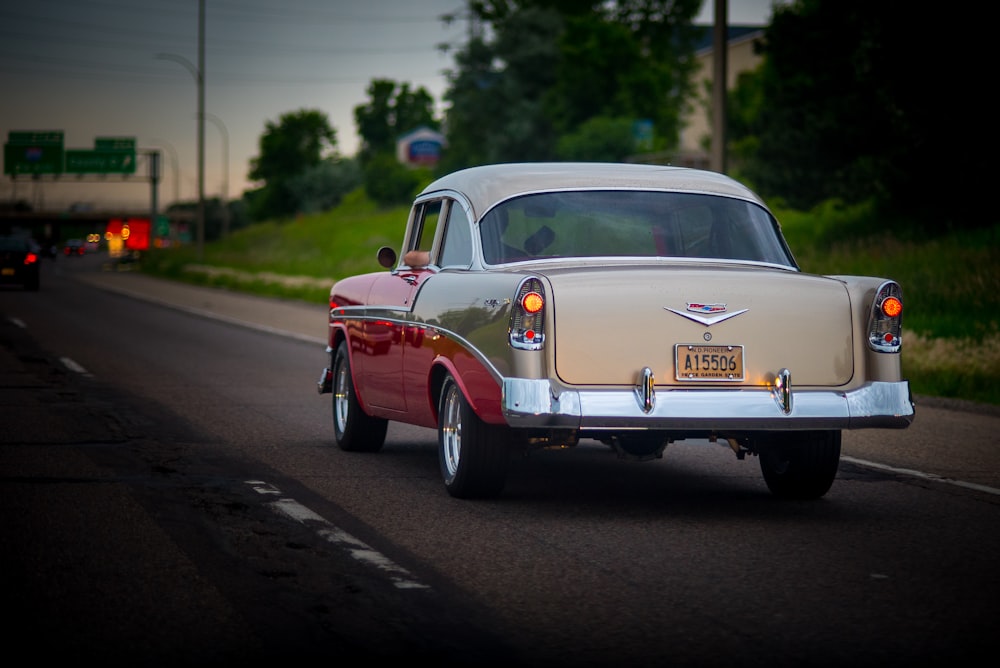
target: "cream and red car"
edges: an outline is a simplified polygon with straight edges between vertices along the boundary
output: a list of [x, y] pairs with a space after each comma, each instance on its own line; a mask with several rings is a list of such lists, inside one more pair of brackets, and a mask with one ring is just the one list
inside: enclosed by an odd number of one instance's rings
[[381, 449], [389, 420], [438, 429], [440, 467], [447, 492], [459, 498], [492, 496], [502, 493], [512, 452], [598, 440], [629, 459], [658, 459], [670, 442], [688, 438], [727, 442], [739, 458], [755, 454], [770, 492], [789, 498], [818, 498], [828, 491], [838, 470], [842, 429], [907, 427], [915, 415], [909, 387], [900, 368], [902, 293], [896, 281], [877, 277], [808, 275], [799, 270], [770, 211], [754, 193], [725, 175], [677, 167], [594, 163], [527, 163], [473, 167], [438, 179], [416, 197], [399, 251], [382, 247], [378, 259], [386, 271], [345, 278], [330, 291], [328, 365], [320, 374], [319, 393], [332, 393], [334, 435], [342, 450], [371, 452]]

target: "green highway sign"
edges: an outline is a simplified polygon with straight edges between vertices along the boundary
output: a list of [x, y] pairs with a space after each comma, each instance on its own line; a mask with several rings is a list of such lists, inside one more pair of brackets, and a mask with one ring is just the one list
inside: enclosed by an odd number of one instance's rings
[[39, 146], [62, 147], [64, 135], [63, 131], [9, 131], [7, 143], [11, 145], [26, 146]]
[[4, 174], [13, 176], [51, 174], [134, 174], [136, 170], [136, 137], [96, 137], [94, 149], [64, 149], [64, 131], [8, 131], [8, 140], [4, 147]]
[[136, 139], [133, 137], [99, 137], [95, 139], [95, 149], [99, 151], [130, 151], [134, 153], [136, 149]]
[[93, 150], [71, 149], [65, 152], [65, 172], [73, 174], [133, 174], [136, 169], [136, 160], [134, 151], [120, 150]]
[[57, 174], [62, 172], [64, 155], [62, 131], [8, 131], [8, 140], [4, 147], [4, 174], [15, 176], [24, 175]]
[[62, 146], [20, 145], [7, 143], [4, 147], [4, 174], [15, 176], [24, 175], [57, 174], [62, 172], [64, 156]]

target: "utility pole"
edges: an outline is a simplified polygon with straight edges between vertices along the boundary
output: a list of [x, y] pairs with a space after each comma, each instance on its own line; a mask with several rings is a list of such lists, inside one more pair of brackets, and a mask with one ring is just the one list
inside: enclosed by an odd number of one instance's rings
[[727, 8], [728, 0], [714, 0], [713, 53], [713, 88], [712, 119], [713, 125], [710, 160], [712, 170], [724, 174], [727, 168], [726, 158], [727, 76], [728, 41], [728, 23]]
[[205, 0], [199, 0], [198, 33], [198, 57], [197, 76], [198, 98], [198, 205], [197, 232], [197, 255], [199, 260], [203, 260], [205, 237], [205, 196], [204, 192], [205, 170], [205, 60], [204, 37], [205, 9]]

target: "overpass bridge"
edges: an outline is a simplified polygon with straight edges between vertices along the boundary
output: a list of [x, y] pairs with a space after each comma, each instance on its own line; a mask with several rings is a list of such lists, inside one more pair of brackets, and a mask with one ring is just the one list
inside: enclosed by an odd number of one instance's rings
[[[103, 234], [109, 222], [114, 219], [150, 219], [150, 209], [139, 210], [135, 209], [123, 208], [121, 209], [74, 211], [24, 211], [0, 209], [0, 234], [26, 233], [42, 244], [58, 244], [70, 238], [82, 238], [91, 233]], [[196, 223], [196, 213], [187, 211], [170, 211], [158, 214], [158, 218], [166, 218], [172, 230], [185, 223], [190, 227]]]

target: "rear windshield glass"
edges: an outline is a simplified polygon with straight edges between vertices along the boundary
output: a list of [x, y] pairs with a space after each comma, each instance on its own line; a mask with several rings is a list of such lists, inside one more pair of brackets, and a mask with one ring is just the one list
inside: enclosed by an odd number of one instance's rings
[[554, 257], [594, 257], [611, 256], [676, 257], [737, 260], [794, 266], [773, 217], [764, 209], [750, 202], [713, 195], [640, 191], [568, 191], [527, 195], [501, 203], [484, 216], [480, 228], [485, 261], [490, 264]]

